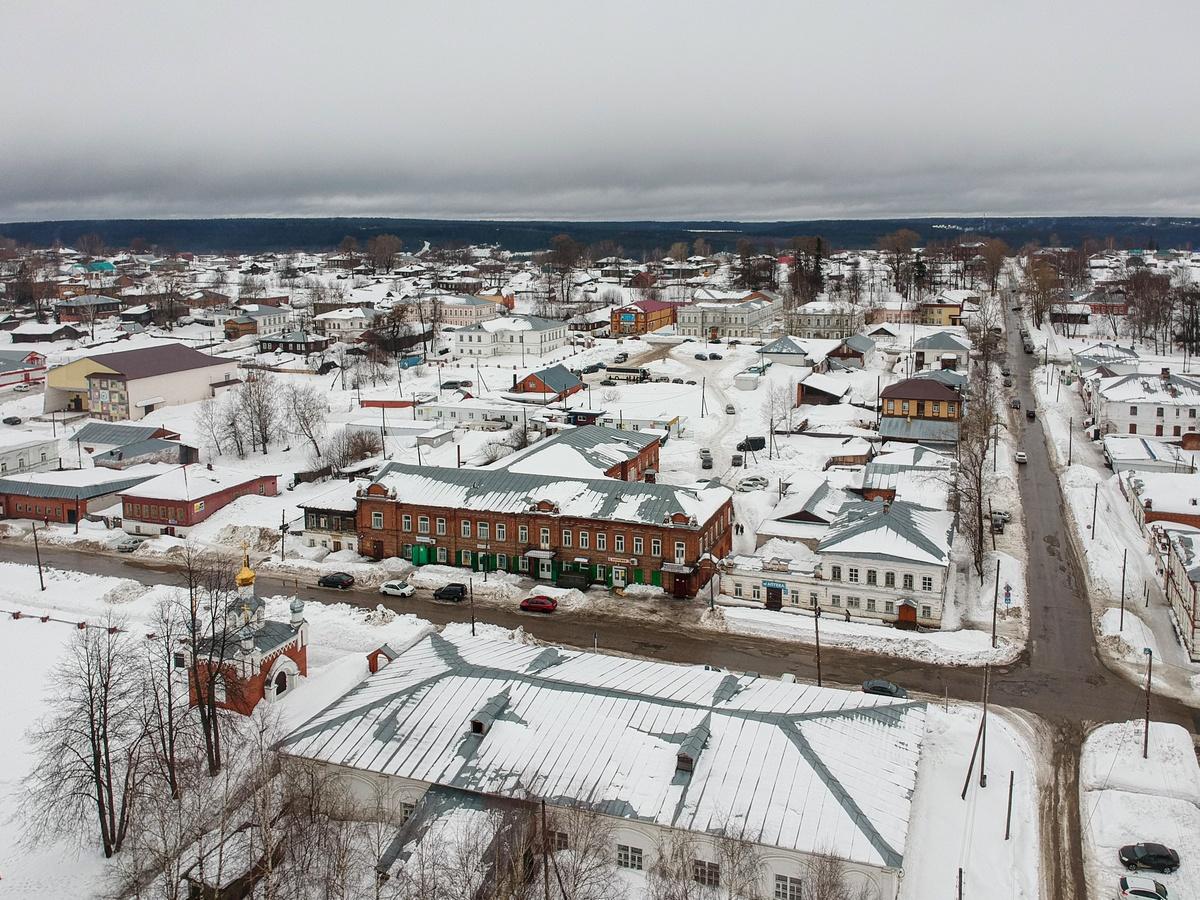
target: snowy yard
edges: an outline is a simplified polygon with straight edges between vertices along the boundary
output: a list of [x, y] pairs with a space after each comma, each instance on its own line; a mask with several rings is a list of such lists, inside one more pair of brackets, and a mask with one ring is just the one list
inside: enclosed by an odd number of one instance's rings
[[1136, 720], [1099, 727], [1085, 741], [1080, 770], [1080, 797], [1086, 871], [1090, 900], [1107, 900], [1115, 894], [1117, 880], [1124, 872], [1116, 854], [1122, 845], [1140, 842], [1160, 842], [1178, 851], [1181, 861], [1179, 872], [1153, 876], [1169, 888], [1171, 898], [1190, 896], [1200, 881], [1200, 769], [1190, 735], [1178, 725], [1151, 722], [1149, 759], [1142, 759], [1144, 724]]
[[[978, 759], [965, 800], [960, 798], [980, 720], [980, 710], [972, 706], [928, 707], [926, 731], [905, 857], [905, 873], [898, 900], [924, 900], [955, 897], [958, 868], [963, 869], [963, 897], [1011, 900], [1034, 900], [1042, 895], [1040, 879], [1039, 770], [1023, 720], [1011, 720], [1005, 715], [989, 714], [986, 770], [987, 788], [980, 788]], [[1010, 837], [1005, 839], [1009, 773], [1013, 773], [1014, 788]]]

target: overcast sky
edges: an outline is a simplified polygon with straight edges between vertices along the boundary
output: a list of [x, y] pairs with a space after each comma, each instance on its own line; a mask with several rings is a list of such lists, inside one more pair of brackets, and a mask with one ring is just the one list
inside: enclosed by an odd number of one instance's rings
[[998, 2], [610, 2], [267, 0], [124, 0], [111, 4], [65, 0], [3, 0], [0, 63], [0, 221], [105, 217], [260, 215], [391, 215], [416, 217], [742, 219], [974, 214], [1200, 214], [1200, 83], [1193, 3]]

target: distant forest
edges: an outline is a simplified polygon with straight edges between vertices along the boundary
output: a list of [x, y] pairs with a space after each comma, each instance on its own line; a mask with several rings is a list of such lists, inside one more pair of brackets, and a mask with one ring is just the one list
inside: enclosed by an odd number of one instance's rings
[[795, 236], [822, 236], [832, 248], [872, 248], [880, 236], [904, 228], [917, 232], [922, 242], [941, 241], [968, 234], [1000, 237], [1016, 249], [1026, 244], [1079, 246], [1086, 240], [1111, 241], [1116, 248], [1188, 249], [1200, 246], [1200, 218], [1084, 217], [861, 219], [760, 222], [706, 221], [683, 222], [649, 221], [487, 221], [386, 218], [327, 218], [126, 219], [12, 223], [0, 224], [0, 235], [24, 244], [47, 247], [57, 241], [69, 246], [86, 234], [98, 234], [108, 247], [129, 247], [134, 240], [165, 250], [204, 252], [325, 251], [335, 249], [347, 235], [363, 243], [374, 235], [389, 233], [401, 237], [407, 250], [417, 250], [427, 241], [440, 247], [495, 243], [515, 252], [547, 248], [553, 235], [565, 233], [586, 246], [609, 240], [619, 245], [627, 256], [638, 258], [702, 236], [715, 250], [732, 250], [743, 237], [759, 247], [785, 247]]

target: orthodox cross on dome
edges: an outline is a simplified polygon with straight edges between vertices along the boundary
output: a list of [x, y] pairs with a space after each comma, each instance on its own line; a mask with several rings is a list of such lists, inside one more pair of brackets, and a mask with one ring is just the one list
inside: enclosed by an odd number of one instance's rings
[[243, 565], [241, 569], [235, 577], [235, 582], [239, 588], [252, 587], [255, 581], [255, 572], [250, 567], [248, 553], [248, 543], [243, 542]]

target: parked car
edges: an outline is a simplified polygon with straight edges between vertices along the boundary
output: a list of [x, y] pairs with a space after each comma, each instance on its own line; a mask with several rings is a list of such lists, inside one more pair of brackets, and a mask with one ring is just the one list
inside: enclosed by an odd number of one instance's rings
[[651, 380], [655, 383], [670, 383], [670, 377], [666, 375], [660, 375], [654, 376]]
[[677, 377], [672, 379], [671, 378], [671, 382], [675, 384], [684, 384], [684, 379]]
[[766, 442], [765, 437], [759, 436], [752, 436], [743, 440], [736, 445], [736, 449], [743, 452], [761, 450], [765, 448]]
[[706, 447], [699, 448], [699, 454], [701, 458], [710, 457], [713, 455], [710, 449]]
[[1014, 398], [1010, 404], [1013, 409], [1021, 409], [1021, 402], [1019, 398]]
[[765, 489], [769, 484], [768, 479], [763, 476], [757, 475], [751, 475], [740, 480], [737, 485], [737, 491], [745, 493]]
[[1119, 898], [1145, 898], [1145, 900], [1168, 900], [1167, 888], [1156, 880], [1143, 876], [1135, 875], [1131, 876], [1123, 876], [1118, 880]]
[[1005, 377], [1010, 377], [1012, 373], [1010, 369], [1006, 367], [1001, 369], [1001, 374]]
[[450, 583], [440, 587], [434, 591], [434, 598], [439, 600], [460, 601], [466, 597], [467, 593], [467, 589], [465, 585], [461, 583]]
[[1170, 874], [1178, 868], [1180, 859], [1176, 851], [1158, 843], [1139, 843], [1119, 848], [1119, 860], [1129, 871], [1148, 870]]
[[115, 549], [119, 552], [124, 553], [129, 553], [135, 551], [145, 540], [145, 538], [136, 536], [125, 537], [115, 545]]
[[993, 518], [998, 518], [1006, 523], [1011, 521], [1011, 512], [1004, 510], [994, 510], [991, 514]]
[[733, 404], [727, 404], [725, 407], [725, 413], [728, 415], [736, 415], [736, 409]]
[[698, 383], [694, 380], [689, 379], [686, 382], [687, 385], [695, 385]]
[[19, 417], [15, 416], [10, 416], [3, 419], [3, 424], [13, 426], [21, 424], [23, 420]]
[[741, 453], [734, 453], [731, 457], [731, 465], [734, 467], [741, 467], [743, 464], [744, 458]]
[[597, 364], [588, 364], [581, 369], [584, 374], [591, 374], [596, 373], [600, 371], [600, 366]]
[[712, 457], [701, 457], [701, 465], [703, 470], [710, 470], [714, 468], [714, 462]]
[[1027, 409], [1025, 413], [1027, 420], [1033, 421], [1036, 417], [1035, 410], [1032, 408]]
[[1005, 377], [1003, 380], [1003, 387], [1012, 387], [1014, 383], [1012, 377]]
[[454, 389], [471, 387], [473, 383], [471, 380], [449, 380], [441, 382], [441, 389]]
[[379, 589], [379, 593], [392, 596], [405, 597], [412, 596], [415, 592], [415, 588], [404, 580], [389, 580], [380, 585]]
[[341, 590], [347, 590], [354, 585], [354, 578], [350, 574], [342, 572], [336, 572], [324, 575], [319, 578], [317, 583], [319, 587], [335, 588]]
[[709, 361], [710, 360], [722, 360], [723, 356], [718, 353], [709, 353], [707, 357]]
[[13, 391], [18, 393], [22, 393], [29, 392], [31, 389], [30, 385], [26, 383], [18, 383], [13, 387]]
[[629, 356], [627, 352], [621, 352], [614, 357], [614, 361], [618, 364], [624, 363], [628, 360]]
[[708, 361], [708, 355], [704, 353], [697, 353], [693, 355], [695, 359], [701, 361]]
[[1034, 352], [1034, 348], [1032, 344], [1026, 343], [1023, 347], [1025, 354], [1031, 354]]
[[1020, 312], [1021, 308], [1022, 307], [1018, 304], [1011, 307], [1011, 310], [1015, 312]]
[[868, 679], [863, 683], [862, 688], [863, 692], [870, 694], [885, 696], [896, 698], [907, 698], [908, 695], [906, 690], [893, 682], [883, 679]]
[[1026, 464], [1028, 460], [1027, 454], [1023, 451], [1017, 451], [1014, 455], [1014, 459], [1016, 463], [1021, 464]]
[[521, 611], [552, 613], [557, 609], [557, 600], [548, 596], [540, 595], [525, 598], [521, 601], [519, 607]]
[[601, 386], [611, 387], [612, 386], [616, 386], [617, 382], [613, 379], [609, 378], [605, 378], [600, 382]]

